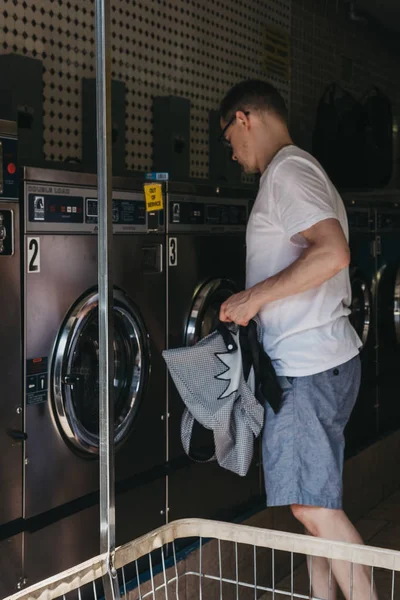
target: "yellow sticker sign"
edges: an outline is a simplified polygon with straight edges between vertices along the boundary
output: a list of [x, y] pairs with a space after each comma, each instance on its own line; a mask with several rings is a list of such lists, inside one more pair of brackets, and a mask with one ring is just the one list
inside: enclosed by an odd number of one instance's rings
[[146, 206], [146, 211], [151, 212], [159, 210], [163, 210], [163, 201], [162, 184], [156, 183], [152, 183], [150, 184], [145, 184], [144, 187]]

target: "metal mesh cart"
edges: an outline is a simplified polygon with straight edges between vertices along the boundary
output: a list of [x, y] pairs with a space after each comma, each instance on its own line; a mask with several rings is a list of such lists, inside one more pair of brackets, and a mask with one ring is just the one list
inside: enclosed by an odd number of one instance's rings
[[[115, 575], [121, 596], [133, 600], [264, 600], [281, 600], [285, 598], [313, 599], [311, 587], [313, 564], [317, 557], [325, 557], [329, 565], [329, 577], [326, 600], [331, 600], [332, 560], [347, 561], [350, 575], [349, 598], [356, 600], [361, 598], [353, 581], [352, 573], [355, 565], [364, 565], [371, 573], [371, 588], [368, 598], [373, 598], [373, 585], [377, 590], [380, 600], [400, 599], [400, 552], [324, 540], [304, 535], [286, 533], [241, 525], [195, 519], [175, 521], [115, 550]], [[50, 600], [54, 598], [101, 600], [104, 596], [102, 579], [108, 569], [104, 554], [99, 556], [10, 597], [6, 600]], [[180, 550], [182, 540], [186, 544], [184, 550]], [[306, 556], [309, 562], [309, 573], [306, 566]]]

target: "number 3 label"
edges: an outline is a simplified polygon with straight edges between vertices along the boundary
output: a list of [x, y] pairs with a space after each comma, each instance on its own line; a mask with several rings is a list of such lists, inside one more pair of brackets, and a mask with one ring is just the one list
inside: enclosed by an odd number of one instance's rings
[[40, 238], [27, 238], [27, 256], [28, 268], [27, 273], [40, 273]]
[[169, 238], [169, 267], [173, 267], [177, 266], [178, 262], [178, 257], [177, 238]]

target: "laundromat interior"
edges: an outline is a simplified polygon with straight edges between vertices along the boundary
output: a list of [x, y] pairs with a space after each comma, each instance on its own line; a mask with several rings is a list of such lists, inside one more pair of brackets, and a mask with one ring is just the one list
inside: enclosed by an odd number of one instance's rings
[[[362, 377], [359, 395], [345, 433], [344, 508], [368, 544], [400, 551], [400, 141], [400, 3], [396, 0], [111, 0], [110, 9], [112, 189], [112, 257], [114, 342], [112, 359], [115, 430], [115, 514], [117, 547], [177, 519], [199, 517], [291, 532], [302, 532], [287, 506], [267, 509], [259, 438], [255, 440], [253, 461], [245, 478], [220, 467], [212, 458], [212, 440], [202, 432], [195, 439], [197, 462], [185, 455], [179, 432], [184, 405], [168, 373], [162, 351], [195, 344], [215, 329], [221, 303], [245, 286], [246, 224], [258, 191], [258, 176], [244, 174], [220, 141], [219, 103], [231, 86], [247, 78], [263, 79], [275, 85], [286, 101], [293, 142], [317, 157], [338, 189], [346, 206], [350, 234], [352, 303], [350, 319], [362, 341]], [[98, 233], [95, 2], [90, 0], [0, 0], [0, 592], [2, 599], [98, 555], [100, 542], [99, 483]], [[149, 204], [149, 192], [158, 206]]]

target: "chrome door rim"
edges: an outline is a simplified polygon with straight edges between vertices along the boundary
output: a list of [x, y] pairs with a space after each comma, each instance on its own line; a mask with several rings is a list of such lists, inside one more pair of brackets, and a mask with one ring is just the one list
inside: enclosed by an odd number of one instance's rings
[[[395, 265], [395, 273], [393, 289], [393, 323], [396, 343], [400, 345], [400, 265]], [[380, 305], [380, 293], [382, 285], [382, 280], [387, 272], [391, 270], [389, 264], [383, 264], [378, 271], [375, 283], [376, 291], [378, 302], [377, 308], [378, 312], [381, 310]]]
[[[87, 430], [77, 419], [71, 395], [70, 386], [64, 383], [65, 367], [69, 370], [74, 351], [77, 345], [80, 333], [89, 316], [98, 306], [98, 291], [90, 292], [72, 308], [62, 326], [54, 347], [52, 359], [52, 396], [55, 415], [62, 432], [72, 446], [79, 450], [92, 455], [99, 455], [99, 436]], [[125, 416], [115, 429], [115, 443], [116, 447], [124, 441], [132, 425], [142, 393], [148, 367], [148, 360], [147, 338], [137, 310], [121, 290], [114, 290], [114, 311], [120, 314], [123, 320], [130, 338], [136, 338], [138, 350], [129, 387], [129, 399]]]
[[198, 330], [199, 318], [203, 313], [207, 300], [213, 296], [218, 291], [227, 290], [233, 293], [237, 292], [237, 287], [233, 281], [221, 278], [215, 278], [202, 285], [195, 294], [194, 301], [189, 316], [185, 334], [185, 346], [191, 346], [196, 343]]
[[396, 266], [396, 271], [394, 288], [393, 309], [393, 313], [395, 332], [396, 340], [397, 344], [400, 344], [400, 266]]
[[358, 282], [362, 293], [362, 300], [364, 312], [364, 321], [362, 327], [362, 332], [357, 332], [360, 336], [360, 337], [364, 347], [367, 342], [370, 331], [371, 323], [371, 312], [372, 308], [371, 303], [371, 295], [366, 278], [360, 273], [356, 271], [351, 277], [351, 284], [353, 288], [354, 283]]

